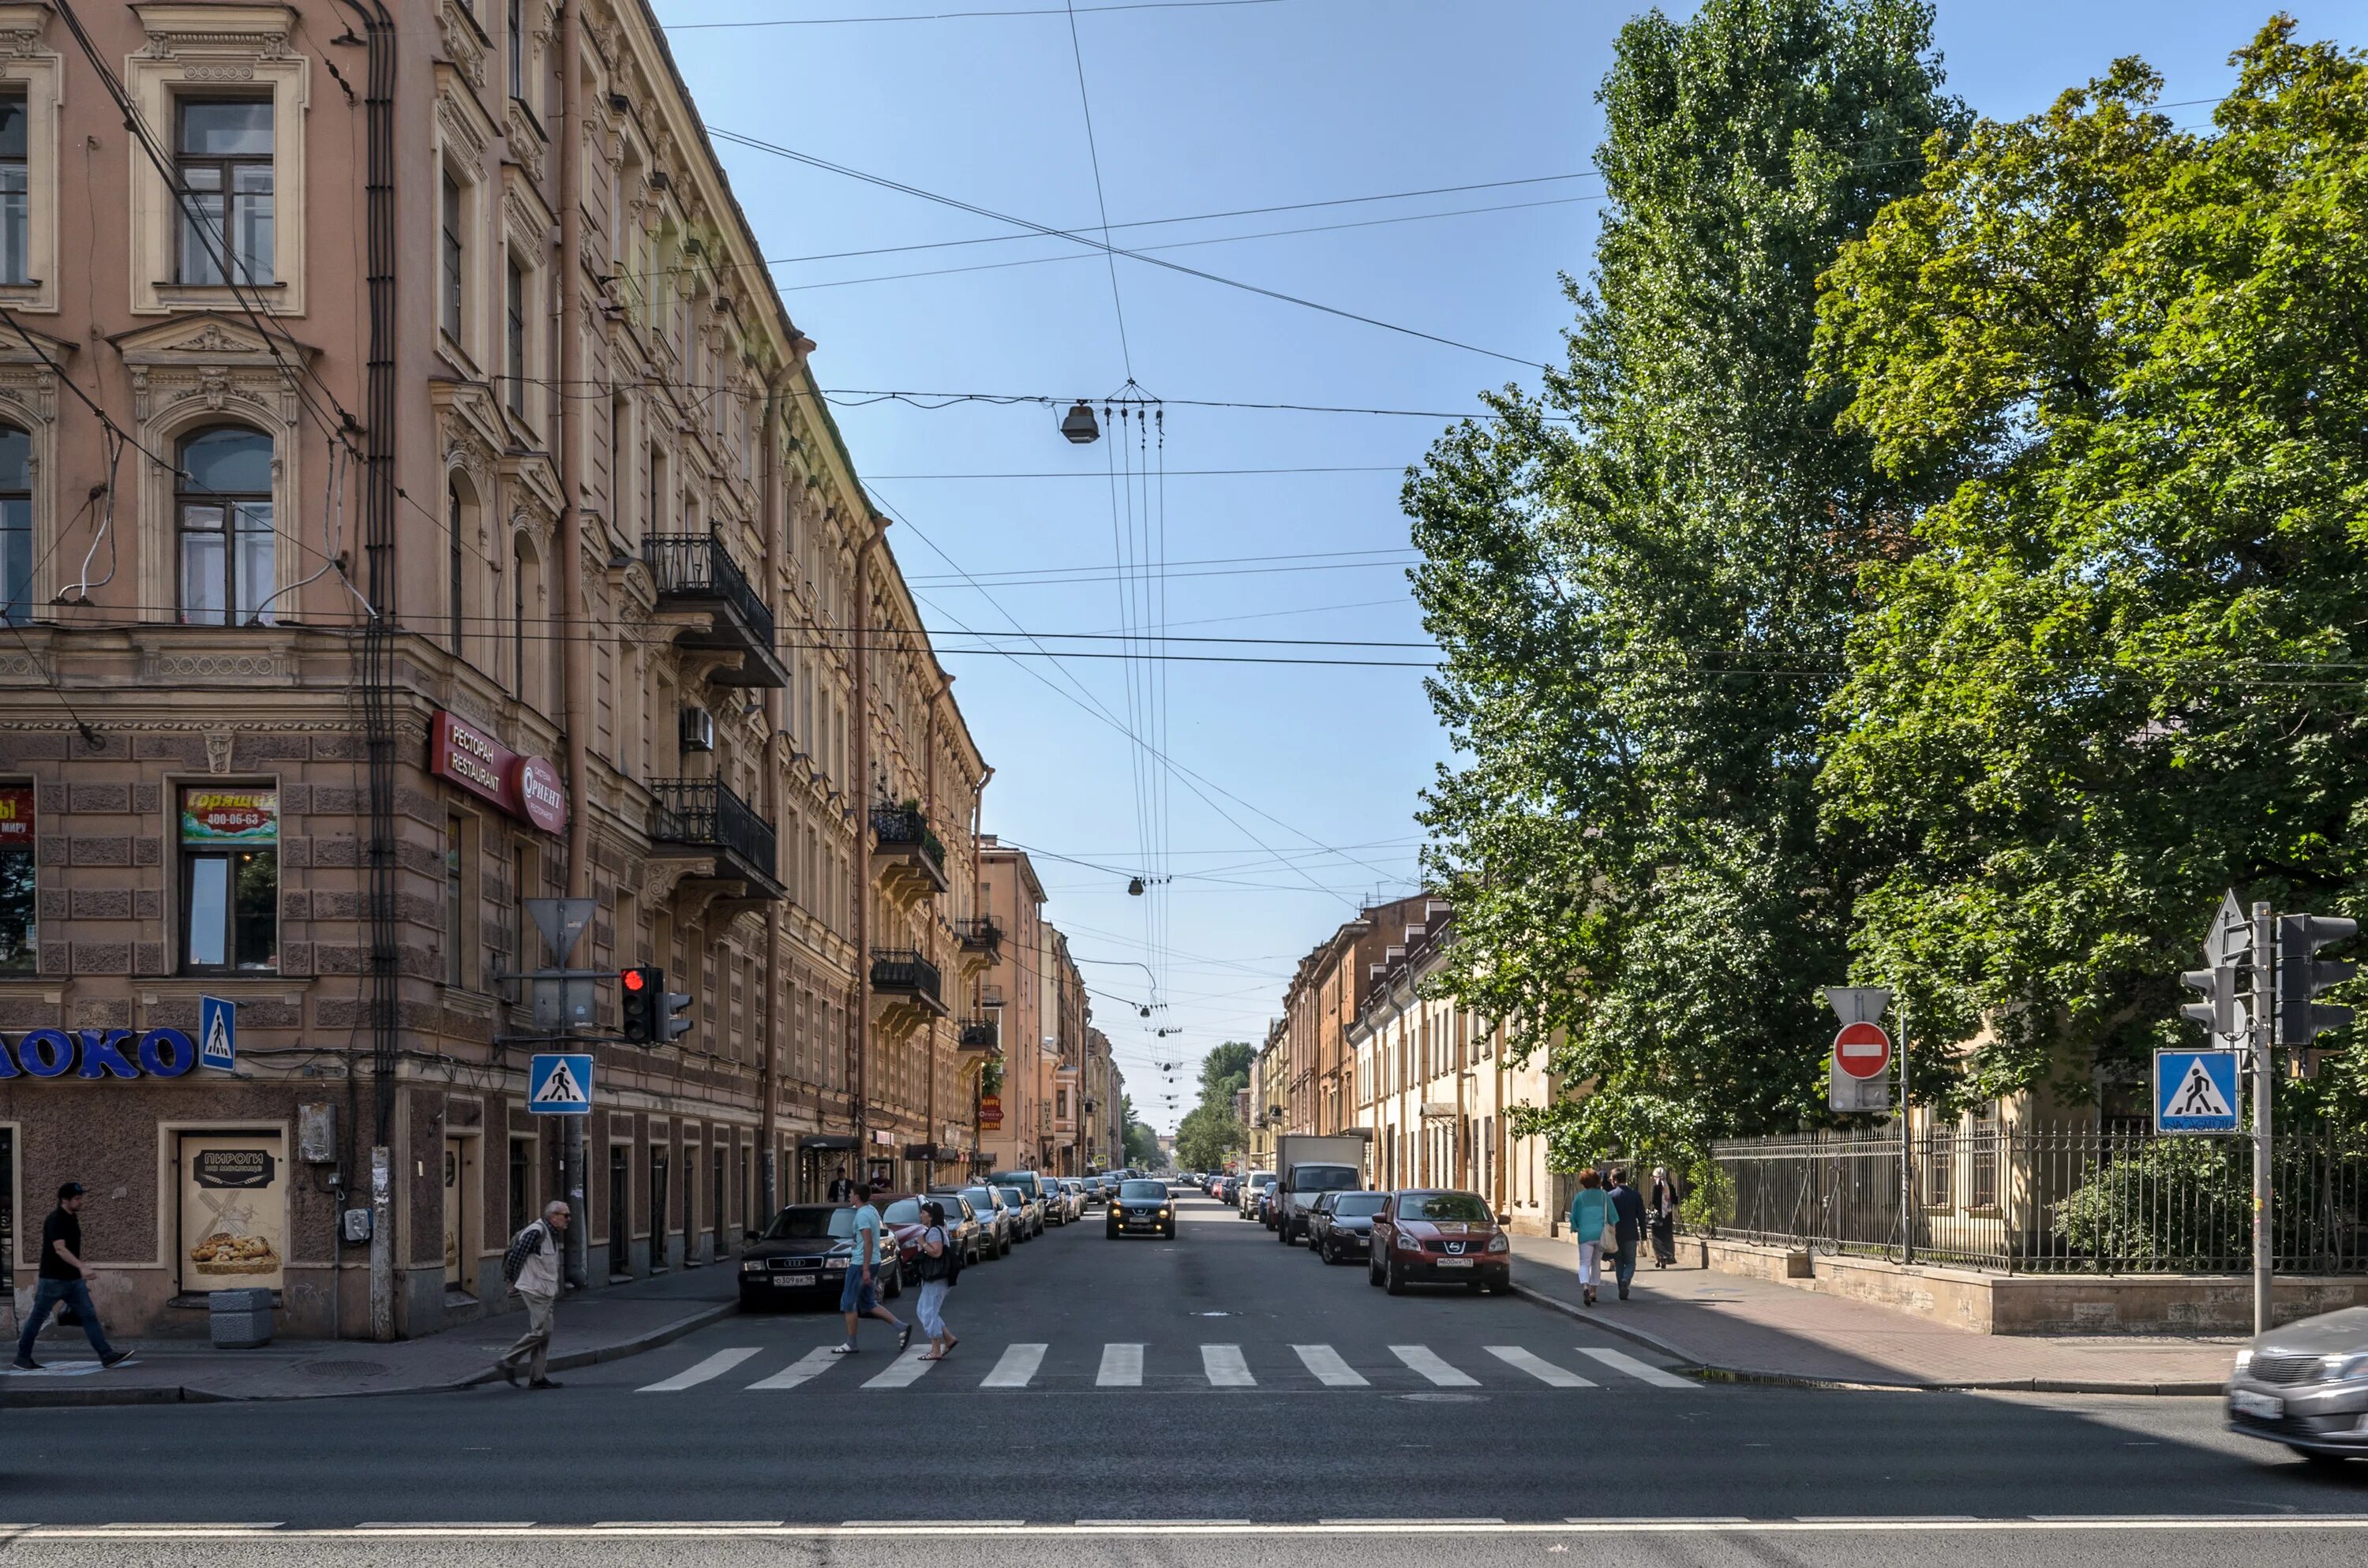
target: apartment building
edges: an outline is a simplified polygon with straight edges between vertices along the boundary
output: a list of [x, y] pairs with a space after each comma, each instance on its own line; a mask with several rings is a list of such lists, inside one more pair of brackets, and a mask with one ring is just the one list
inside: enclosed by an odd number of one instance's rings
[[[1011, 948], [981, 900], [978, 802], [988, 776], [813, 371], [651, 13], [641, 0], [421, 0], [369, 27], [329, 0], [80, 6], [85, 55], [59, 4], [0, 4], [0, 160], [21, 170], [21, 206], [0, 201], [0, 590], [13, 631], [0, 657], [0, 1245], [28, 1285], [33, 1247], [17, 1203], [72, 1177], [93, 1190], [85, 1222], [108, 1324], [134, 1335], [201, 1333], [212, 1289], [270, 1287], [292, 1335], [423, 1334], [495, 1310], [503, 1241], [553, 1196], [575, 1199], [586, 1284], [715, 1263], [774, 1207], [844, 1172], [909, 1186], [973, 1167], [979, 1004]], [[517, 975], [569, 959], [587, 971], [655, 963], [693, 1003], [680, 1040], [647, 1050], [598, 1040], [589, 1118], [531, 1115], [528, 1059], [555, 1033], [615, 1035], [615, 985], [546, 999]], [[200, 996], [236, 1003], [235, 1064], [199, 1061]], [[572, 955], [548, 950], [529, 900], [589, 900]]]
[[1370, 907], [1341, 926], [1301, 960], [1284, 995], [1282, 1060], [1280, 1075], [1285, 1131], [1335, 1135], [1355, 1125], [1348, 1081], [1347, 1031], [1363, 1006], [1375, 966], [1390, 960], [1424, 934], [1425, 911], [1446, 906], [1420, 893]]

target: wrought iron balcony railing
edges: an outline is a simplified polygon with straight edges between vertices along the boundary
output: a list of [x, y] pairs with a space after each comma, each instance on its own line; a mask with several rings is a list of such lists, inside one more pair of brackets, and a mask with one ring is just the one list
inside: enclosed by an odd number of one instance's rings
[[996, 1051], [999, 1043], [999, 1025], [996, 1019], [984, 1017], [973, 1017], [965, 1020], [961, 1027], [959, 1037], [960, 1048], [966, 1051]]
[[956, 921], [957, 935], [962, 945], [967, 951], [991, 952], [999, 949], [1003, 934], [1001, 925], [991, 916], [979, 916]]
[[944, 867], [945, 852], [942, 843], [928, 827], [925, 814], [916, 808], [902, 806], [874, 806], [871, 817], [876, 841], [882, 848], [917, 846], [941, 872]]
[[714, 631], [686, 640], [695, 644], [734, 648], [749, 656], [737, 670], [720, 671], [713, 678], [725, 685], [786, 686], [787, 673], [775, 646], [776, 622], [768, 606], [716, 534], [651, 535], [643, 539], [642, 554], [655, 578], [660, 603], [717, 608]]
[[874, 949], [872, 954], [871, 979], [873, 991], [917, 995], [935, 1005], [940, 1002], [940, 971], [916, 951]]
[[756, 873], [773, 897], [780, 896], [776, 877], [777, 835], [774, 827], [729, 788], [713, 779], [653, 779], [648, 785], [657, 803], [651, 836], [655, 841], [718, 850], [738, 863], [738, 869]]

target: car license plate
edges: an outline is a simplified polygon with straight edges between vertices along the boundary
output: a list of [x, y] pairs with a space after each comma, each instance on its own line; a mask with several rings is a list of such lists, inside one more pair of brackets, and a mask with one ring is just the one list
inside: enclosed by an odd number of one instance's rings
[[1467, 1268], [1474, 1266], [1474, 1260], [1468, 1257], [1447, 1257], [1438, 1260], [1438, 1267], [1452, 1268]]
[[2283, 1398], [2240, 1390], [2233, 1392], [2230, 1397], [2231, 1408], [2237, 1414], [2262, 1419], [2282, 1419], [2284, 1414], [2284, 1403]]
[[817, 1277], [813, 1274], [799, 1274], [776, 1275], [771, 1278], [774, 1286], [783, 1288], [811, 1287], [817, 1283]]

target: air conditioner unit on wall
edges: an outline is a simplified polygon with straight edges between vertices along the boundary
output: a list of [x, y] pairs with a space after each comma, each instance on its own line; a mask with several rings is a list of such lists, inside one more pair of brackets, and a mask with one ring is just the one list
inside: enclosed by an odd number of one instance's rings
[[680, 748], [684, 753], [711, 752], [714, 749], [714, 723], [712, 714], [703, 707], [686, 706], [680, 710]]

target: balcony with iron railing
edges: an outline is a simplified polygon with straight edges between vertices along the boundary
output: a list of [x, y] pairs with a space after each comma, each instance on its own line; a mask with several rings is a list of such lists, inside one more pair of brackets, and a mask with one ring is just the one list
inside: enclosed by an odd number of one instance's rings
[[991, 915], [958, 920], [955, 924], [959, 940], [965, 951], [993, 953], [999, 949], [1003, 937], [1003, 927]]
[[960, 1049], [966, 1051], [994, 1051], [999, 1047], [999, 1023], [993, 1017], [974, 1017], [964, 1020], [961, 1026], [958, 1041]]
[[776, 621], [768, 605], [716, 533], [648, 535], [642, 542], [642, 557], [655, 578], [659, 611], [689, 610], [705, 616], [702, 622], [680, 626], [676, 641], [684, 647], [740, 653], [740, 663], [717, 669], [708, 678], [722, 686], [787, 687], [791, 676], [776, 647]]
[[941, 999], [941, 976], [937, 967], [918, 952], [900, 949], [873, 949], [871, 957], [871, 985], [876, 994], [906, 998], [921, 1004], [941, 1017], [948, 1012]]
[[776, 879], [776, 829], [732, 790], [714, 779], [652, 779], [648, 786], [656, 802], [650, 835], [655, 843], [714, 853], [719, 873], [747, 883], [750, 896], [767, 900], [783, 899], [786, 891]]
[[875, 805], [870, 814], [873, 837], [872, 862], [876, 882], [891, 900], [904, 904], [943, 894], [948, 889], [944, 845], [929, 828], [925, 814], [914, 805]]

